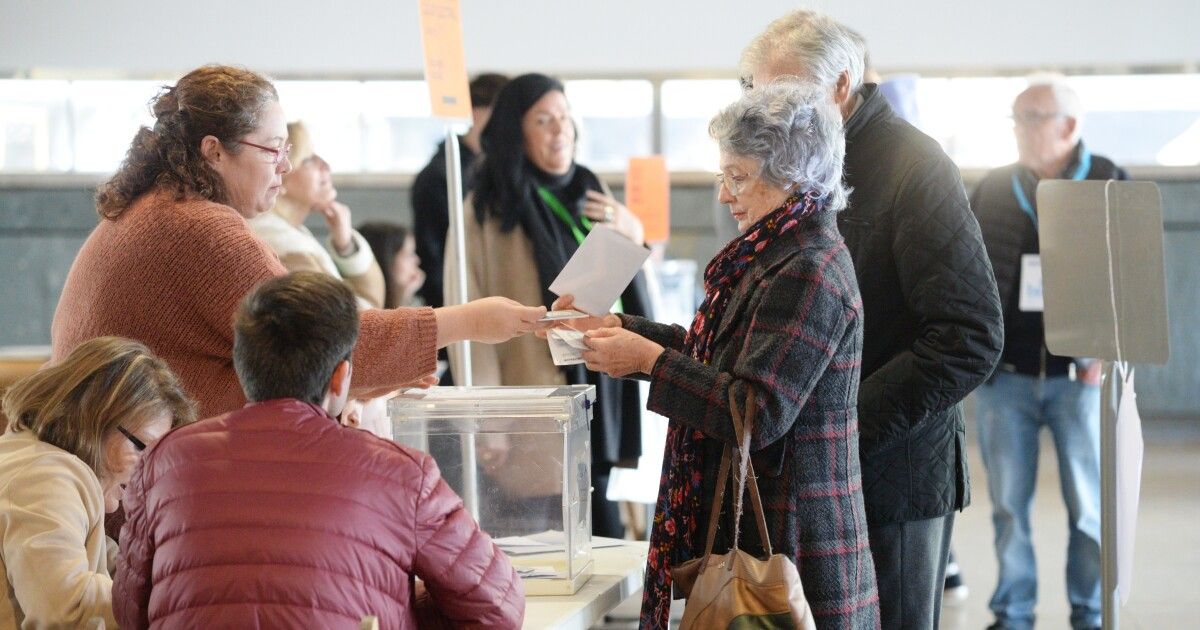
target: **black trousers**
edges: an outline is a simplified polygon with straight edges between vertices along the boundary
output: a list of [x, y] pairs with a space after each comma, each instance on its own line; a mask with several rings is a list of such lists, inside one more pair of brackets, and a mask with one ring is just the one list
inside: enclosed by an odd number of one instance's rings
[[955, 514], [930, 519], [868, 526], [869, 540], [875, 565], [879, 596], [881, 627], [885, 630], [937, 630], [940, 622], [940, 613], [946, 568]]

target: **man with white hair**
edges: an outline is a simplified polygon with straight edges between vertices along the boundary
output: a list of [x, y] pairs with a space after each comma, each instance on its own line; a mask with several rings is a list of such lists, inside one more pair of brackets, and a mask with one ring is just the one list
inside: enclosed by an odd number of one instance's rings
[[849, 205], [837, 222], [852, 256], [864, 306], [864, 339], [858, 407], [861, 464], [871, 550], [875, 561], [883, 628], [933, 629], [938, 627], [945, 568], [955, 513], [970, 502], [965, 455], [965, 431], [959, 402], [991, 374], [1003, 346], [1001, 311], [993, 275], [957, 169], [936, 142], [896, 116], [875, 84], [863, 84], [866, 50], [863, 38], [827, 16], [801, 9], [777, 19], [749, 44], [741, 58], [743, 82], [755, 86], [787, 75], [822, 86], [843, 115], [846, 135], [845, 181], [852, 189]]
[[996, 373], [977, 393], [979, 438], [992, 504], [999, 578], [989, 605], [996, 618], [995, 629], [1025, 629], [1033, 626], [1037, 577], [1029, 514], [1036, 478], [1040, 429], [1048, 426], [1053, 438], [1063, 495], [1069, 514], [1069, 537], [1066, 576], [1072, 628], [1100, 627], [1101, 621], [1100, 488], [1099, 453], [1099, 362], [1074, 360], [1050, 354], [1046, 347], [1040, 298], [1041, 286], [1037, 225], [1036, 188], [1041, 179], [1126, 179], [1126, 174], [1108, 159], [1091, 153], [1080, 140], [1082, 113], [1078, 97], [1063, 80], [1034, 83], [1014, 100], [1013, 115], [1019, 162], [991, 171], [974, 192], [971, 205], [978, 218], [997, 281], [1004, 314], [1006, 344]]

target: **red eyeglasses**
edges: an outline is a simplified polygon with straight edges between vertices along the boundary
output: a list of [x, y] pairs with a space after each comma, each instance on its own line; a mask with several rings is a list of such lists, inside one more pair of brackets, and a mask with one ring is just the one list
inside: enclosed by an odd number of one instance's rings
[[273, 157], [272, 164], [277, 166], [288, 158], [292, 148], [292, 144], [287, 144], [280, 148], [274, 148], [257, 144], [242, 140], [236, 140], [237, 143], [252, 147], [271, 153]]

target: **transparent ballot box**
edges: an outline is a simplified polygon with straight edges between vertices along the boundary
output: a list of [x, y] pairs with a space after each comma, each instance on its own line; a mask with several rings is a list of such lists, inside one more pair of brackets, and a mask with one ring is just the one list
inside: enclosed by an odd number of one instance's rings
[[389, 400], [388, 407], [395, 442], [430, 453], [447, 481], [482, 527], [510, 558], [522, 578], [527, 595], [572, 594], [584, 584], [592, 573], [590, 424], [595, 396], [593, 385], [555, 387], [433, 387], [426, 389], [411, 389]]

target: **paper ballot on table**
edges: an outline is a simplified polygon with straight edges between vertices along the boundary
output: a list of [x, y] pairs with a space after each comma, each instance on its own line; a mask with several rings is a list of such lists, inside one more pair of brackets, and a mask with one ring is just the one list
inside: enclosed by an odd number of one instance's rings
[[1123, 383], [1116, 423], [1117, 499], [1117, 585], [1122, 605], [1128, 602], [1132, 583], [1134, 548], [1144, 446], [1139, 413], [1137, 409], [1132, 370]]
[[548, 330], [547, 339], [549, 343], [553, 361], [555, 365], [572, 365], [585, 363], [581, 353], [589, 349], [583, 341], [584, 333], [570, 329], [560, 329]]
[[650, 251], [626, 238], [612, 229], [597, 225], [587, 236], [548, 289], [557, 295], [573, 295], [576, 309], [595, 315], [608, 313], [640, 269], [643, 262], [648, 258]]

